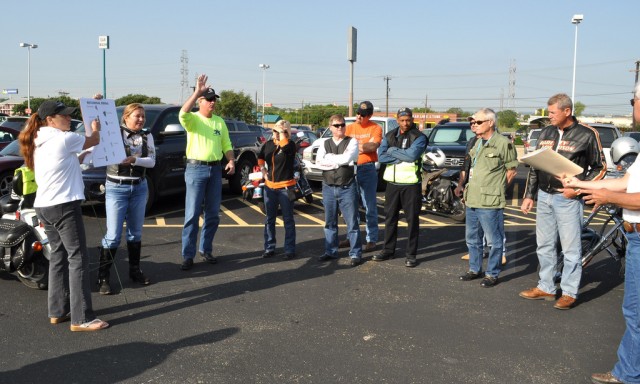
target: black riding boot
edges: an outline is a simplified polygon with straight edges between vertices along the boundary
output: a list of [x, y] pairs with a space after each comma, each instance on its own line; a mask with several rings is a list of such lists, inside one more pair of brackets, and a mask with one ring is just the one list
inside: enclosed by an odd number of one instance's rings
[[112, 249], [100, 247], [99, 246], [100, 254], [98, 277], [98, 281], [99, 293], [103, 295], [107, 295], [111, 294], [111, 288], [109, 283], [110, 273], [110, 269], [115, 259], [117, 248], [112, 248]]
[[129, 267], [130, 265], [129, 273], [130, 279], [135, 282], [145, 285], [150, 284], [150, 280], [144, 275], [140, 269], [141, 242], [128, 242], [127, 244], [129, 256]]

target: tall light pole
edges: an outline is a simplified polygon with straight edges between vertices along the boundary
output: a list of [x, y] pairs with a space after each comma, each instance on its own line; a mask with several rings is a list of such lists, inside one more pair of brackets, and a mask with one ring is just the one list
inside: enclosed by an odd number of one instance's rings
[[103, 53], [103, 97], [107, 99], [106, 82], [106, 50], [109, 49], [109, 36], [103, 35], [104, 36], [99, 36], [99, 49], [101, 49]]
[[270, 68], [271, 67], [267, 64], [259, 64], [259, 68], [263, 69], [262, 93], [262, 105], [263, 103], [262, 110], [261, 125], [265, 126], [264, 125], [265, 104], [265, 86], [266, 70]]
[[582, 21], [584, 17], [582, 14], [575, 14], [572, 18], [571, 22], [576, 25], [575, 32], [574, 53], [573, 68], [573, 72], [572, 91], [571, 98], [575, 107], [575, 92], [576, 70], [577, 51], [578, 31], [578, 26]]
[[31, 100], [30, 93], [30, 52], [32, 48], [35, 49], [39, 46], [36, 44], [24, 43], [20, 43], [19, 46], [28, 48], [28, 76], [27, 97], [28, 104], [27, 109], [27, 113], [30, 114], [32, 113], [30, 106], [30, 98]]

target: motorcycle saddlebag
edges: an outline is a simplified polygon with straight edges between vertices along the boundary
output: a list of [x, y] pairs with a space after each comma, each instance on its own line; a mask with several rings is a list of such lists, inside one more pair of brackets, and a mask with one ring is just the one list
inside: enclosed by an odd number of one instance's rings
[[25, 239], [30, 243], [28, 238], [32, 233], [32, 229], [25, 223], [20, 221], [4, 219], [0, 219], [0, 249], [2, 261], [0, 268], [11, 272], [22, 267], [22, 265], [30, 255], [25, 251]]

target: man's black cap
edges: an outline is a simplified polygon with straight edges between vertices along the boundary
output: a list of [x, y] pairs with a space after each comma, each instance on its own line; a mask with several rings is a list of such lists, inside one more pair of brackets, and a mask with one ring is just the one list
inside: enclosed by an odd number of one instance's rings
[[412, 117], [412, 110], [408, 108], [404, 107], [406, 108], [403, 108], [399, 109], [397, 113], [397, 117], [406, 116], [408, 116]]
[[363, 101], [359, 106], [356, 112], [358, 114], [362, 116], [366, 116], [373, 115], [374, 109], [373, 104], [369, 101]]
[[216, 94], [214, 89], [212, 88], [208, 88], [202, 96], [202, 97], [208, 101], [213, 101], [219, 98], [220, 98], [220, 96]]

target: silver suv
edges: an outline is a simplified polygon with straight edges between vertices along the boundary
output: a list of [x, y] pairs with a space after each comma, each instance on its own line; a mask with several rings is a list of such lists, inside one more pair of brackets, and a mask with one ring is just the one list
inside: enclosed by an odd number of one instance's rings
[[596, 123], [592, 123], [587, 125], [597, 130], [599, 135], [600, 140], [606, 160], [608, 172], [616, 170], [616, 166], [613, 162], [611, 156], [611, 146], [614, 140], [622, 136], [621, 132], [616, 126], [612, 124]]

